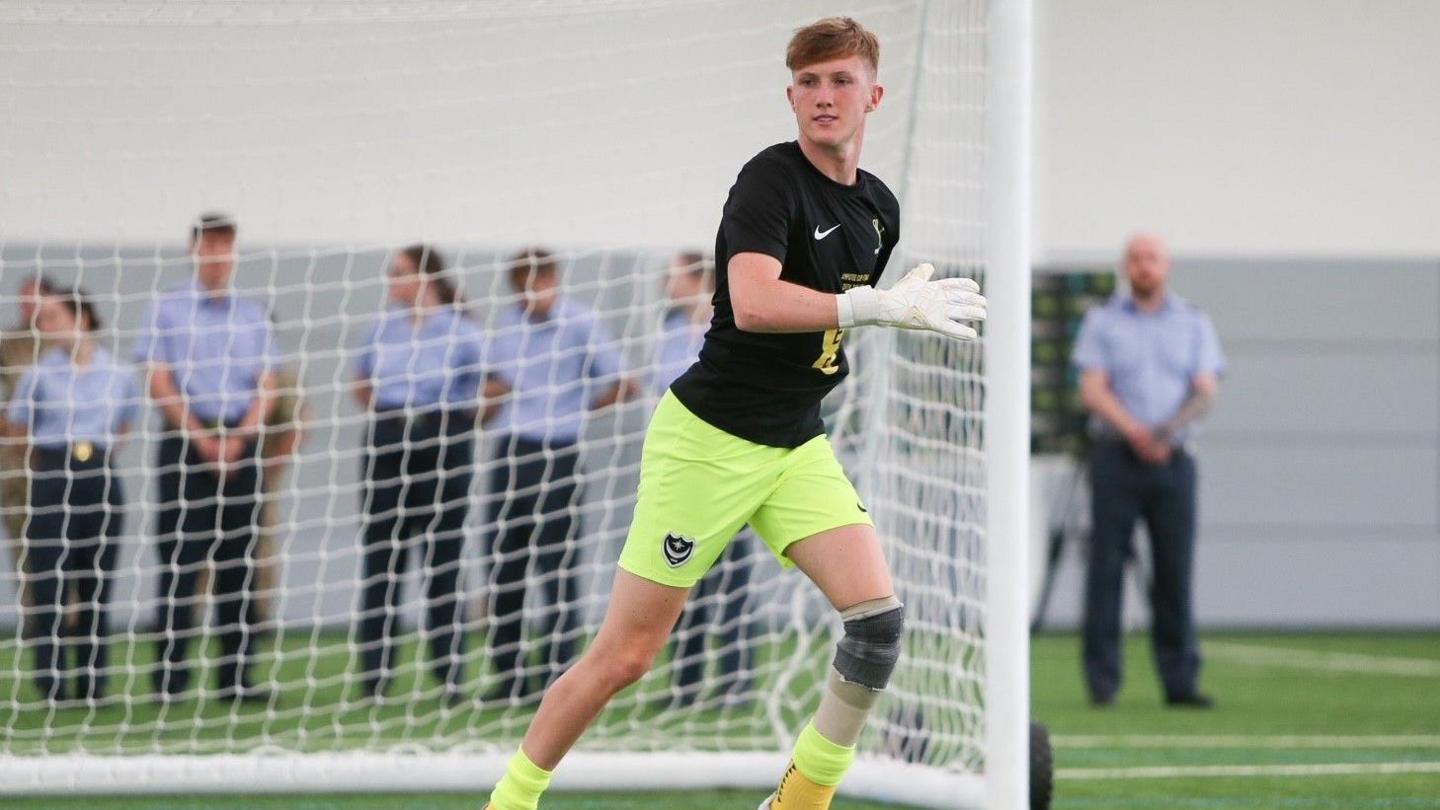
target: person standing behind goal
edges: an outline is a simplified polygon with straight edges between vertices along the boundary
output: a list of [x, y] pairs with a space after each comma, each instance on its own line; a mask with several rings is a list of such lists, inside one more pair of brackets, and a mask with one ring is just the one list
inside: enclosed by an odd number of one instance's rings
[[797, 30], [785, 54], [793, 79], [786, 91], [799, 128], [799, 140], [768, 147], [743, 167], [725, 205], [716, 242], [715, 315], [698, 362], [676, 381], [654, 411], [645, 439], [637, 505], [602, 628], [584, 656], [549, 689], [520, 746], [489, 799], [492, 810], [535, 810], [556, 766], [615, 694], [643, 676], [663, 648], [693, 586], [702, 578], [740, 527], [748, 522], [785, 567], [797, 567], [821, 590], [839, 614], [844, 629], [816, 715], [798, 734], [791, 764], [761, 808], [825, 810], [850, 766], [865, 719], [888, 682], [901, 652], [903, 613], [877, 533], [822, 430], [820, 400], [848, 374], [843, 331], [866, 324], [932, 331], [957, 339], [974, 339], [976, 331], [960, 322], [984, 319], [986, 303], [971, 279], [931, 280], [935, 268], [922, 263], [888, 291], [874, 288], [899, 240], [900, 213], [897, 200], [878, 178], [858, 168], [867, 115], [878, 108], [885, 92], [877, 80], [879, 44], [875, 36], [852, 19], [831, 17]]
[[1152, 642], [1167, 706], [1210, 708], [1213, 700], [1197, 690], [1200, 657], [1193, 619], [1192, 578], [1196, 527], [1197, 467], [1187, 444], [1195, 424], [1212, 406], [1226, 362], [1213, 326], [1206, 314], [1166, 289], [1171, 262], [1162, 238], [1141, 234], [1128, 241], [1123, 262], [1131, 290], [1088, 312], [1077, 335], [1072, 360], [1080, 372], [1081, 399], [1092, 415], [1091, 428], [1095, 438], [1090, 457], [1093, 524], [1088, 563], [1083, 634], [1083, 666], [1091, 701], [1097, 708], [1111, 705], [1121, 684], [1121, 602], [1124, 570], [1137, 520], [1144, 517], [1151, 545]]
[[[108, 673], [108, 601], [124, 519], [125, 500], [120, 476], [114, 470], [113, 459], [144, 403], [133, 367], [117, 361], [91, 337], [101, 323], [86, 294], [78, 290], [54, 290], [43, 297], [36, 320], [45, 351], [37, 363], [27, 370], [5, 414], [6, 434], [28, 440], [29, 493], [24, 538], [26, 580], [33, 598], [33, 613], [25, 623], [24, 637], [35, 653], [35, 684], [46, 701], [102, 699]], [[74, 621], [66, 622], [65, 602], [72, 587], [76, 606]]]
[[[488, 354], [495, 373], [511, 390], [493, 428], [498, 434], [499, 455], [489, 483], [489, 521], [492, 527], [483, 556], [490, 561], [489, 653], [496, 679], [483, 698], [486, 702], [524, 701], [554, 680], [573, 659], [579, 630], [576, 620], [578, 595], [574, 538], [582, 491], [578, 480], [579, 440], [587, 413], [633, 397], [634, 385], [621, 376], [621, 356], [593, 310], [561, 294], [557, 259], [544, 248], [529, 248], [512, 257], [508, 280], [515, 299], [499, 306]], [[541, 587], [543, 602], [532, 628], [537, 652], [535, 679], [523, 639], [525, 593], [531, 584]]]
[[392, 676], [393, 639], [399, 614], [400, 584], [413, 546], [428, 589], [424, 599], [431, 666], [447, 702], [460, 702], [464, 652], [463, 603], [459, 581], [472, 478], [474, 430], [483, 398], [496, 392], [486, 378], [480, 329], [464, 312], [441, 255], [431, 246], [415, 245], [396, 252], [388, 272], [388, 306], [362, 342], [355, 364], [355, 399], [371, 414], [362, 469], [363, 552], [360, 614], [356, 623], [363, 694], [368, 699], [383, 699]]
[[217, 664], [219, 695], [225, 699], [266, 702], [272, 694], [251, 684], [248, 675], [253, 639], [250, 605], [259, 508], [258, 446], [260, 429], [273, 405], [278, 352], [265, 308], [235, 295], [230, 285], [235, 266], [236, 225], [227, 215], [205, 214], [191, 228], [191, 249], [196, 275], [194, 281], [163, 293], [150, 309], [134, 348], [135, 361], [146, 368], [150, 395], [162, 413], [167, 428], [157, 452], [159, 506], [157, 528], [161, 572], [158, 591], [159, 664], [151, 675], [158, 700], [179, 700], [190, 686], [189, 648], [196, 634], [194, 611], [202, 568], [213, 566], [212, 594], [216, 605], [222, 656]]

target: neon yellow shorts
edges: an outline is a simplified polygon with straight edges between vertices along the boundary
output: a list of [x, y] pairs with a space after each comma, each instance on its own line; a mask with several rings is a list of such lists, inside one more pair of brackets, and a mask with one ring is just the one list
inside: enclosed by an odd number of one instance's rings
[[794, 565], [783, 555], [788, 545], [821, 532], [847, 525], [874, 525], [840, 465], [826, 436], [819, 436], [794, 449], [762, 445], [738, 438], [698, 418], [667, 390], [652, 417], [643, 446], [641, 473], [634, 519], [618, 565], [641, 578], [669, 586], [692, 587], [707, 573], [736, 533], [748, 522], [785, 567]]

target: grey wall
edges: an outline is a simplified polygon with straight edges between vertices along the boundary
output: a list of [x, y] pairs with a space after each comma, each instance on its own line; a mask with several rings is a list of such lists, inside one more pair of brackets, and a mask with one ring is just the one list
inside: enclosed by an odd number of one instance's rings
[[[1177, 259], [1175, 289], [1211, 314], [1230, 360], [1221, 398], [1200, 439], [1201, 522], [1196, 581], [1197, 613], [1205, 625], [1440, 626], [1440, 349], [1440, 260], [1411, 261], [1195, 259]], [[1075, 547], [1066, 556], [1052, 615], [1059, 624], [1073, 623], [1079, 615], [1081, 557]], [[1133, 619], [1145, 618], [1138, 588], [1128, 606]]]

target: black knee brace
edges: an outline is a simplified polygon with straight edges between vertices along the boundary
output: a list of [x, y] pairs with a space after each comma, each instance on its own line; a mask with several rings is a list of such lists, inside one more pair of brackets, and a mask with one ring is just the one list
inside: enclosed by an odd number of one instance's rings
[[894, 606], [881, 612], [844, 621], [844, 635], [838, 646], [833, 666], [844, 680], [877, 691], [885, 689], [900, 656], [904, 619], [903, 606], [896, 600]]

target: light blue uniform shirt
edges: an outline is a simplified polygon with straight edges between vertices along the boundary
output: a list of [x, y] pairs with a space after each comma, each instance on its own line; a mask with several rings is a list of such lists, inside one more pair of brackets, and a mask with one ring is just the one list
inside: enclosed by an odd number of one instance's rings
[[685, 308], [675, 308], [668, 311], [662, 323], [660, 338], [655, 360], [655, 367], [651, 380], [651, 389], [657, 396], [665, 393], [671, 384], [695, 362], [703, 345], [707, 325], [694, 322]]
[[164, 363], [170, 368], [178, 388], [189, 400], [189, 407], [201, 421], [237, 424], [249, 410], [263, 373], [279, 367], [278, 349], [265, 310], [258, 304], [230, 293], [216, 298], [203, 294], [197, 281], [165, 292], [148, 313], [134, 347], [133, 358], [137, 364]]
[[[1152, 428], [1172, 420], [1191, 393], [1192, 380], [1199, 374], [1223, 374], [1226, 363], [1216, 332], [1207, 314], [1175, 295], [1167, 293], [1162, 307], [1154, 313], [1142, 312], [1129, 295], [1118, 294], [1104, 305], [1090, 310], [1083, 320], [1073, 348], [1072, 361], [1081, 371], [1100, 369], [1107, 373], [1113, 392], [1131, 415]], [[1092, 428], [1101, 432], [1114, 430], [1092, 421]]]
[[357, 376], [368, 380], [373, 387], [375, 404], [381, 408], [431, 408], [437, 405], [475, 410], [483, 377], [481, 332], [476, 324], [451, 308], [434, 309], [417, 323], [412, 308], [392, 305], [379, 318], [362, 341], [355, 365]]
[[69, 351], [56, 347], [45, 353], [36, 364], [26, 369], [5, 416], [11, 424], [25, 427], [34, 445], [49, 449], [59, 449], [82, 440], [105, 448], [113, 444], [122, 426], [134, 424], [140, 415], [142, 395], [134, 367], [117, 362], [109, 352], [98, 346], [93, 351], [89, 364], [83, 368], [71, 362]]
[[590, 402], [603, 390], [619, 382], [620, 356], [612, 339], [592, 311], [563, 297], [557, 299], [547, 319], [537, 321], [525, 313], [522, 305], [505, 305], [496, 315], [495, 330], [488, 340], [487, 367], [509, 384], [513, 392], [495, 419], [495, 430], [535, 441], [574, 442], [578, 437]]

